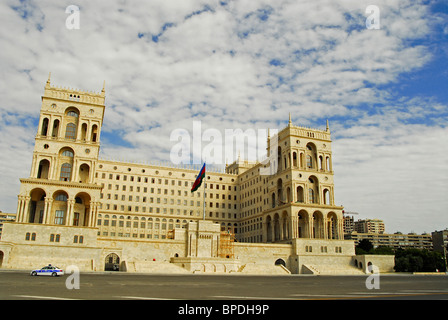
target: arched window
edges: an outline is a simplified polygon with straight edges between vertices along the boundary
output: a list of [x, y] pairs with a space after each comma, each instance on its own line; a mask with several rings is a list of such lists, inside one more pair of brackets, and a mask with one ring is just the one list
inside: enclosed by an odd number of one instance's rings
[[74, 157], [74, 153], [70, 150], [67, 150], [63, 151], [61, 155], [63, 156], [70, 157]]
[[309, 169], [317, 169], [318, 163], [317, 154], [317, 150], [316, 146], [312, 143], [308, 143], [306, 146], [306, 167]]
[[77, 112], [72, 110], [68, 112], [67, 115], [68, 116], [72, 117], [76, 117], [77, 119], [78, 115]]
[[44, 118], [42, 123], [42, 127], [41, 134], [43, 136], [47, 136], [49, 123], [49, 119], [48, 118]]
[[55, 201], [67, 201], [67, 195], [63, 193], [58, 194], [55, 198]]
[[92, 126], [91, 137], [92, 142], [97, 142], [98, 136], [97, 138], [98, 132], [98, 127], [96, 124]]
[[58, 137], [59, 131], [59, 125], [60, 121], [57, 119], [55, 119], [53, 123], [52, 136], [53, 137]]
[[83, 123], [81, 127], [81, 139], [82, 141], [86, 141], [87, 133], [87, 124], [85, 123]]
[[73, 123], [68, 123], [66, 127], [66, 131], [65, 138], [68, 139], [75, 140], [76, 138], [76, 125]]
[[324, 189], [323, 195], [324, 197], [323, 196], [324, 200], [324, 204], [325, 204], [329, 205], [330, 203], [330, 191], [328, 189]]
[[297, 188], [297, 202], [299, 202], [303, 203], [304, 201], [303, 187], [299, 186]]
[[60, 181], [70, 181], [71, 177], [72, 165], [69, 163], [64, 163], [61, 167], [60, 177]]
[[50, 163], [48, 160], [44, 159], [40, 161], [38, 169], [37, 178], [42, 179], [48, 179], [50, 164]]
[[82, 164], [79, 169], [79, 182], [83, 183], [87, 183], [89, 182], [90, 168], [87, 164]]

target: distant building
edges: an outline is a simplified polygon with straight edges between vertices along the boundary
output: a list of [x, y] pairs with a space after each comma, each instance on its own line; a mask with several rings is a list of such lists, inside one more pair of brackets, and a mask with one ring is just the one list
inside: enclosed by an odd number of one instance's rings
[[353, 232], [364, 233], [372, 233], [381, 234], [385, 232], [385, 225], [383, 220], [375, 219], [369, 219], [359, 220], [355, 221], [353, 216], [344, 214], [343, 226], [344, 228], [344, 234], [349, 234]]
[[384, 220], [374, 219], [367, 219], [363, 220], [359, 220], [355, 222], [354, 223], [354, 231], [358, 232], [359, 233], [368, 233], [383, 234], [385, 230], [385, 225], [383, 221]]
[[0, 238], [1, 240], [1, 236], [3, 228], [3, 222], [8, 221], [15, 221], [16, 217], [16, 214], [14, 213], [4, 213], [0, 211]]
[[389, 247], [396, 249], [407, 249], [411, 248], [432, 250], [433, 248], [432, 236], [429, 234], [424, 234], [418, 235], [414, 233], [404, 234], [398, 232], [393, 234], [365, 233], [359, 233], [355, 231], [345, 236], [345, 240], [354, 240], [357, 246], [361, 240], [366, 239], [370, 241], [373, 245], [375, 249], [380, 246]]
[[444, 229], [446, 230], [432, 232], [433, 248], [433, 250], [439, 252], [444, 253], [444, 248], [447, 249], [448, 245], [448, 229]]
[[355, 227], [354, 217], [352, 216], [348, 216], [344, 215], [343, 222], [344, 234], [349, 234], [355, 231]]

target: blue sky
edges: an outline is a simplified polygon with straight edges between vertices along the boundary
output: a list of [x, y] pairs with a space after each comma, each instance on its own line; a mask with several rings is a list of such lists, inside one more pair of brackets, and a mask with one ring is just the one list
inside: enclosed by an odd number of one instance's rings
[[[401, 0], [377, 1], [349, 0], [209, 1], [205, 0], [165, 1], [109, 1], [101, 4], [83, 0], [75, 3], [80, 9], [80, 30], [68, 30], [65, 26], [67, 4], [49, 0], [5, 0], [0, 5], [0, 98], [0, 165], [0, 211], [15, 211], [20, 177], [28, 177], [43, 88], [50, 71], [52, 84], [99, 92], [106, 80], [106, 111], [101, 139], [101, 157], [133, 161], [170, 160], [170, 133], [179, 128], [191, 131], [193, 120], [200, 120], [204, 130], [210, 128], [222, 131], [226, 129], [280, 129], [286, 125], [291, 112], [293, 124], [324, 129], [328, 118], [332, 132], [336, 203], [359, 213], [359, 218], [377, 218], [385, 220], [387, 232], [428, 232], [448, 228], [448, 131], [446, 127], [448, 112], [448, 2], [440, 0]], [[380, 30], [367, 30], [365, 8], [374, 3], [380, 10]]]

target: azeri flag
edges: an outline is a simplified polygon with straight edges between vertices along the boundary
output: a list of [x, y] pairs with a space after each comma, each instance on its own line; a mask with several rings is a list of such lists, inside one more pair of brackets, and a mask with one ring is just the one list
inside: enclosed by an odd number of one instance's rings
[[205, 162], [199, 173], [192, 187], [191, 192], [193, 192], [197, 190], [200, 187], [205, 176], [205, 169], [206, 165]]

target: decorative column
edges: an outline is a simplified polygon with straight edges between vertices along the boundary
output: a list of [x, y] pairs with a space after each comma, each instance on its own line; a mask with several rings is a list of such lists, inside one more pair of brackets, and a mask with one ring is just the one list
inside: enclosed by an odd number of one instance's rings
[[57, 172], [56, 168], [57, 162], [56, 157], [54, 156], [52, 156], [50, 162], [48, 173], [48, 179], [51, 180], [57, 180], [57, 178], [55, 172]]
[[97, 218], [99, 206], [99, 202], [92, 202], [91, 200], [90, 205], [91, 215], [89, 218], [89, 226], [91, 227], [95, 227], [96, 225]]
[[298, 217], [296, 215], [292, 215], [291, 218], [292, 239], [294, 239], [299, 238], [298, 231]]
[[36, 169], [37, 169], [39, 165], [37, 160], [37, 155], [35, 154], [33, 154], [33, 158], [31, 168], [30, 177], [32, 178], [36, 178], [37, 176], [37, 174]]
[[23, 212], [22, 210], [21, 220], [18, 222], [26, 223], [28, 222], [29, 208], [29, 206], [31, 198], [30, 196], [23, 196], [24, 202], [22, 206]]
[[89, 175], [87, 184], [88, 183], [93, 183], [94, 179], [95, 169], [95, 162], [91, 161], [89, 167]]
[[43, 224], [50, 224], [51, 218], [51, 212], [54, 199], [52, 198], [45, 197], [45, 204], [44, 211]]
[[65, 225], [70, 226], [74, 225], [73, 224], [73, 215], [75, 200], [73, 199], [68, 199], [67, 202], [67, 215], [65, 223]]
[[313, 238], [313, 223], [314, 223], [312, 214], [310, 213], [308, 213], [308, 238], [311, 239]]
[[338, 219], [337, 226], [338, 224], [338, 239], [340, 240], [344, 240], [343, 231], [343, 221], [342, 219]]
[[88, 120], [86, 132], [86, 138], [85, 136], [86, 141], [90, 142], [91, 140], [91, 135], [92, 125], [90, 121], [91, 120]]
[[87, 226], [90, 227], [95, 227], [95, 223], [96, 219], [95, 220], [96, 213], [95, 215], [98, 206], [96, 202], [92, 202], [91, 200], [88, 215], [88, 222]]
[[328, 234], [328, 220], [325, 216], [323, 219], [323, 233], [324, 233], [323, 235], [325, 240], [328, 240], [329, 239]]
[[94, 227], [94, 214], [95, 206], [93, 201], [90, 201], [89, 207], [88, 218], [88, 222], [87, 226], [90, 227]]
[[75, 158], [72, 164], [72, 168], [71, 179], [70, 181], [73, 182], [79, 182], [79, 161], [76, 159]]
[[283, 218], [278, 217], [280, 218], [278, 219], [279, 227], [279, 240], [283, 240], [284, 236], [283, 227]]
[[20, 222], [22, 214], [22, 210], [24, 199], [23, 201], [23, 196], [19, 195], [18, 194], [18, 198], [17, 211], [16, 222]]

